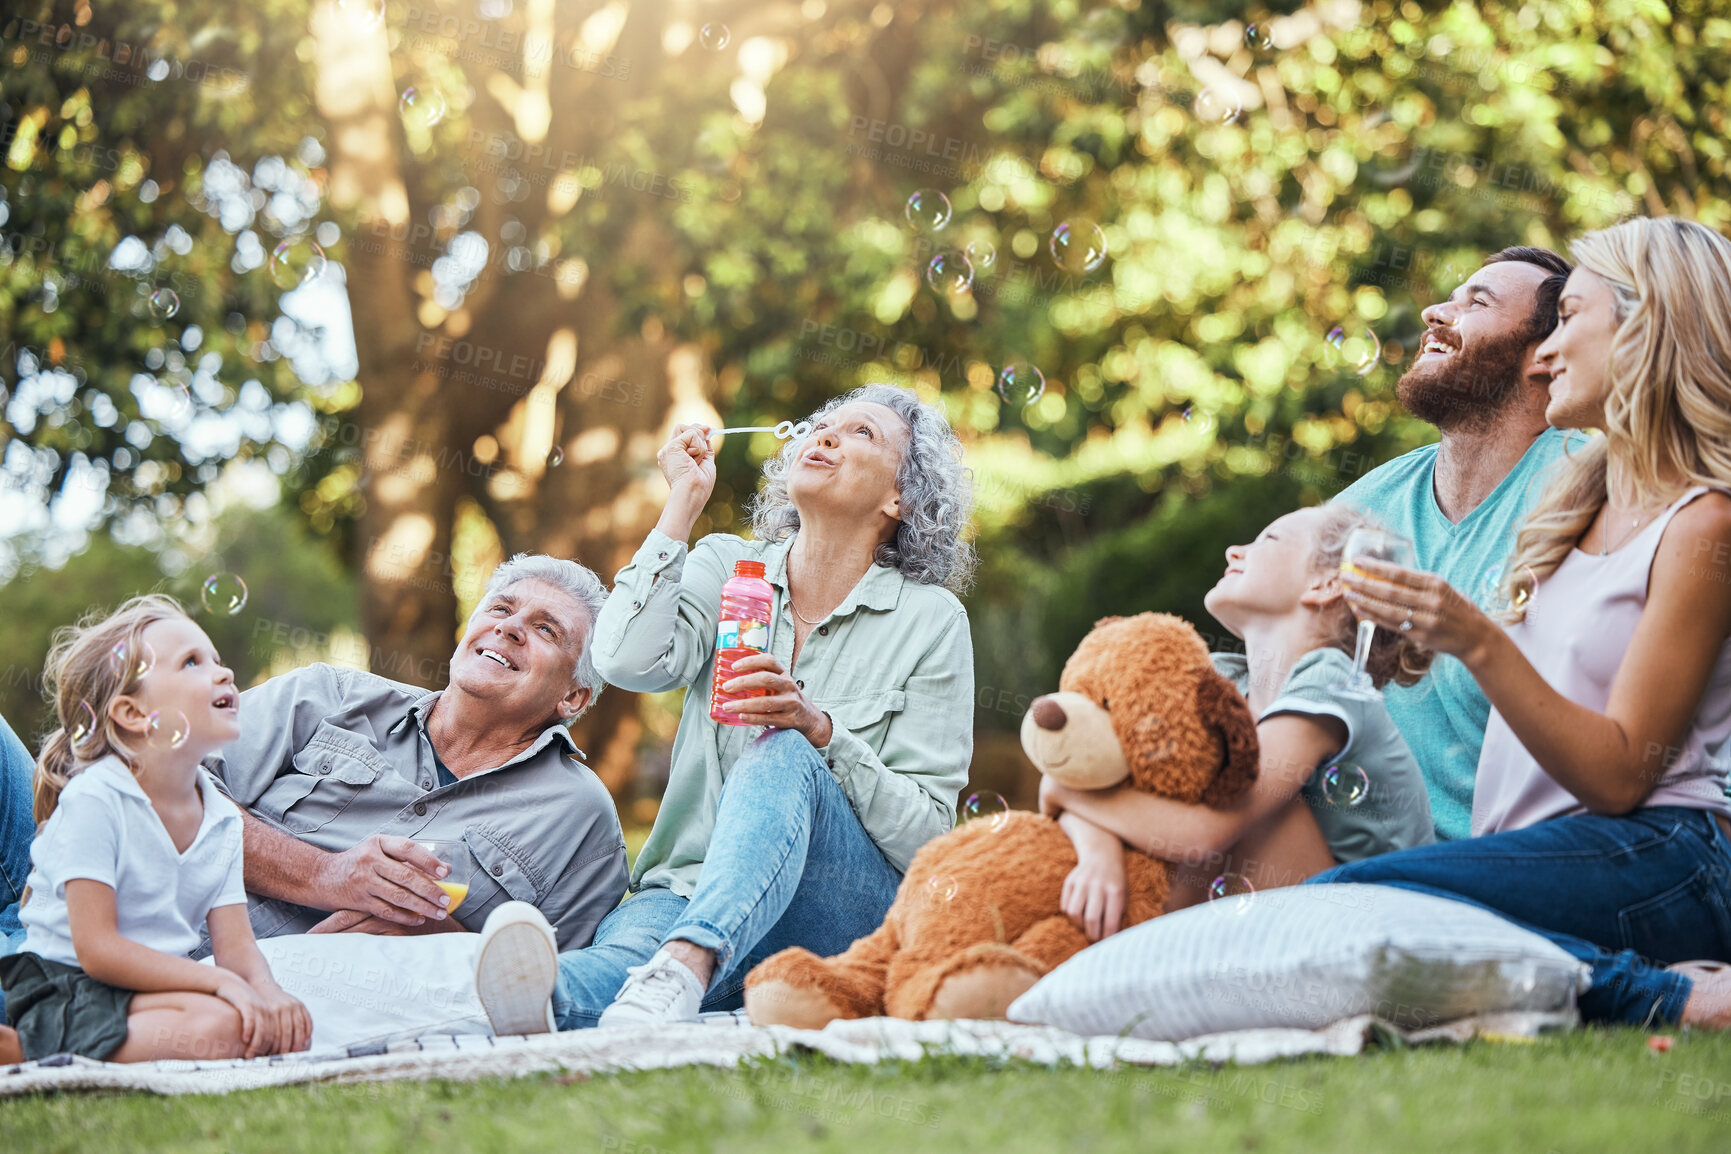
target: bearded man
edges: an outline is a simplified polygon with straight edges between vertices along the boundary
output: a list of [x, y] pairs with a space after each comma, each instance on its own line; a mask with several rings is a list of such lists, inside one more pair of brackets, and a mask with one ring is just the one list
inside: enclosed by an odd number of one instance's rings
[[[1557, 302], [1571, 267], [1562, 256], [1541, 248], [1521, 246], [1495, 253], [1446, 300], [1423, 311], [1427, 330], [1416, 360], [1397, 385], [1397, 398], [1412, 414], [1436, 426], [1441, 439], [1379, 466], [1335, 498], [1365, 510], [1414, 543], [1418, 567], [1438, 574], [1489, 609], [1495, 609], [1504, 565], [1518, 530], [1572, 437], [1579, 444], [1580, 435], [1549, 428], [1545, 418], [1550, 376], [1533, 354], [1557, 324]], [[1426, 780], [1437, 839], [1469, 837], [1474, 779], [1490, 706], [1474, 679], [1456, 659], [1439, 656], [1429, 677], [1409, 689], [1390, 684], [1385, 691], [1386, 706], [1416, 757]]]

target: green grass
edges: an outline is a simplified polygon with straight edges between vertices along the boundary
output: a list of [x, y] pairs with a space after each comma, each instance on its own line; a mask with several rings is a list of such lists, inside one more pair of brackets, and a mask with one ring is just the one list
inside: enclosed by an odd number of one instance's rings
[[0, 1151], [349, 1151], [555, 1150], [577, 1154], [802, 1151], [1133, 1151], [1490, 1151], [1724, 1151], [1731, 1142], [1731, 1037], [1680, 1035], [1671, 1053], [1650, 1052], [1643, 1032], [1588, 1030], [1531, 1044], [1476, 1042], [1466, 1046], [1373, 1051], [1358, 1059], [1306, 1059], [1263, 1066], [1102, 1072], [954, 1059], [858, 1068], [807, 1057], [731, 1070], [689, 1069], [632, 1075], [291, 1088], [214, 1097], [62, 1096], [0, 1101]]

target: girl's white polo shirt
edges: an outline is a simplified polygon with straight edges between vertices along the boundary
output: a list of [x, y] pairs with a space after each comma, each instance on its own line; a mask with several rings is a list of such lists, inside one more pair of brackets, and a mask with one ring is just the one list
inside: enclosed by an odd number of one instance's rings
[[68, 782], [55, 810], [31, 845], [30, 897], [18, 914], [28, 934], [20, 949], [66, 965], [79, 966], [70, 933], [65, 896], [66, 882], [85, 878], [106, 884], [115, 890], [119, 932], [126, 938], [173, 956], [184, 955], [198, 946], [209, 910], [246, 901], [242, 870], [243, 838], [241, 812], [212, 782], [204, 768], [197, 771], [204, 813], [193, 843], [180, 854], [149, 799], [125, 763], [112, 754], [87, 767]]

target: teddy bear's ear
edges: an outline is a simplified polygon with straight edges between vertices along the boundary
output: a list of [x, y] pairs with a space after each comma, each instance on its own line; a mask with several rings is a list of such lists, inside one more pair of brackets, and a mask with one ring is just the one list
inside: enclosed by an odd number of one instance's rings
[[1222, 738], [1226, 759], [1201, 797], [1202, 803], [1217, 808], [1234, 802], [1250, 789], [1257, 777], [1259, 764], [1259, 746], [1254, 719], [1246, 702], [1229, 680], [1210, 667], [1204, 671], [1197, 688], [1197, 706], [1200, 720]]

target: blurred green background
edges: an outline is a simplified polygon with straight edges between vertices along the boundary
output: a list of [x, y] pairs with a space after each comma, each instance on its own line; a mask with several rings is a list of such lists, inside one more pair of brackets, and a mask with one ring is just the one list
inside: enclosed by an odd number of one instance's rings
[[[134, 592], [163, 587], [197, 605], [207, 576], [237, 574], [250, 592], [239, 612], [200, 611], [243, 683], [310, 660], [337, 660], [422, 684], [438, 684], [459, 623], [493, 563], [525, 548], [578, 557], [610, 580], [654, 521], [664, 491], [653, 455], [675, 422], [774, 423], [866, 380], [898, 381], [943, 404], [966, 442], [979, 487], [980, 580], [969, 595], [980, 700], [974, 782], [1027, 803], [1030, 777], [1013, 737], [1023, 711], [1097, 617], [1152, 608], [1182, 613], [1222, 645], [1200, 604], [1228, 545], [1435, 435], [1396, 407], [1391, 389], [1422, 328], [1418, 314], [1506, 244], [1554, 246], [1630, 214], [1678, 214], [1726, 228], [1728, 5], [1708, 2], [1314, 3], [712, 2], [477, 0], [465, 3], [83, 1], [15, 6], [0, 33], [0, 650], [0, 712], [30, 736], [49, 726], [38, 679], [51, 628]], [[678, 703], [612, 691], [577, 737], [633, 822], [653, 816]], [[772, 437], [730, 437], [703, 530], [738, 530]]]

